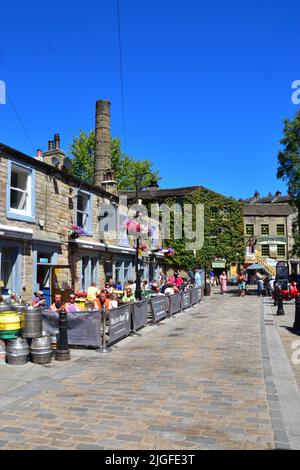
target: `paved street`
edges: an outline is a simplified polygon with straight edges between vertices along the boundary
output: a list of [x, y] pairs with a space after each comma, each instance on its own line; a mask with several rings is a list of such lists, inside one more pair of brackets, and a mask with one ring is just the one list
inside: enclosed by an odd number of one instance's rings
[[[210, 296], [197, 306], [177, 315], [177, 319], [165, 319], [160, 326], [147, 326], [140, 337], [130, 337], [112, 347], [113, 352], [105, 355], [91, 350], [71, 350], [72, 361], [60, 363], [55, 361], [46, 367], [29, 363], [25, 366], [0, 365], [0, 449], [7, 449], [207, 449], [270, 449], [297, 446], [298, 436], [291, 439], [280, 400], [281, 384], [278, 389], [272, 373], [273, 352], [268, 321], [263, 317], [273, 312], [265, 311], [267, 301], [251, 295], [241, 299], [232, 293], [221, 296], [215, 288]], [[277, 329], [272, 319], [272, 328]]]

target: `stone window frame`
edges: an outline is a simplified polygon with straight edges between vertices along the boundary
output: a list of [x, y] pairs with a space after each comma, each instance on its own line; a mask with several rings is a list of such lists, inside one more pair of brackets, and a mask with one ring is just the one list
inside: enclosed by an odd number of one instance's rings
[[[77, 226], [78, 225], [77, 220], [78, 222], [77, 216], [78, 218], [78, 212], [83, 213], [87, 213], [88, 217], [87, 219], [87, 223], [86, 227], [83, 227], [87, 233], [88, 237], [93, 235], [93, 202], [92, 197], [93, 199], [93, 194], [87, 191], [79, 189], [77, 193], [76, 204], [75, 210], [76, 212], [75, 218]], [[84, 212], [78, 209], [78, 198], [80, 195], [84, 195], [82, 196], [88, 197], [87, 208]]]
[[261, 245], [261, 255], [264, 256], [268, 256], [269, 258], [270, 254], [270, 245]]
[[[33, 223], [36, 221], [35, 216], [35, 201], [36, 197], [35, 192], [35, 187], [36, 173], [34, 168], [28, 165], [21, 163], [14, 159], [7, 159], [7, 173], [6, 196], [6, 218], [11, 219], [18, 220]], [[28, 206], [29, 210], [27, 212], [14, 209], [11, 208], [11, 175], [13, 167], [17, 167], [27, 173], [29, 178], [28, 187], [28, 195], [29, 199]]]
[[[276, 227], [276, 232], [278, 236], [285, 236], [285, 224], [277, 224]], [[283, 230], [279, 230], [279, 227], [283, 228]]]
[[[245, 227], [245, 234], [248, 235], [252, 235], [253, 237], [254, 233], [254, 224], [246, 224]], [[251, 233], [248, 232], [248, 227], [249, 227], [253, 228], [251, 229]]]
[[270, 233], [270, 229], [269, 224], [261, 224], [261, 235], [269, 235]]
[[[277, 248], [277, 256], [280, 257], [285, 257], [286, 255], [286, 246], [284, 244], [280, 244], [280, 246], [278, 243]], [[284, 252], [280, 253], [280, 249], [282, 249], [283, 247], [283, 251]]]

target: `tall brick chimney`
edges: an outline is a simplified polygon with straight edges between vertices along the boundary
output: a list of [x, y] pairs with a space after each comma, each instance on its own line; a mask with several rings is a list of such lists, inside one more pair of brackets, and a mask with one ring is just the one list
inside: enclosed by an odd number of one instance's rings
[[96, 103], [95, 137], [95, 157], [94, 184], [105, 189], [110, 192], [116, 193], [117, 189], [111, 163], [111, 150], [110, 143], [111, 145], [110, 126], [110, 101], [106, 100], [98, 100]]

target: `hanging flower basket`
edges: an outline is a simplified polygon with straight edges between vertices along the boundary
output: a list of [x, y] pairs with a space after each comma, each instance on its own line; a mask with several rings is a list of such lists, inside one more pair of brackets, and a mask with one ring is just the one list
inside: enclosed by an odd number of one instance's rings
[[151, 227], [147, 225], [143, 225], [140, 223], [134, 220], [129, 219], [125, 222], [124, 227], [128, 235], [134, 235], [141, 234], [150, 236], [154, 233]]
[[163, 248], [162, 253], [165, 255], [163, 256], [170, 257], [174, 256], [174, 249], [170, 247], [168, 248], [164, 249]]
[[70, 239], [76, 239], [82, 236], [88, 235], [87, 234], [87, 232], [81, 227], [77, 225], [73, 225], [72, 224], [71, 229], [68, 230], [68, 235]]
[[[143, 242], [139, 244], [139, 249], [142, 251], [146, 251], [147, 249], [147, 245]], [[135, 248], [136, 250], [137, 246], [135, 243], [133, 246], [134, 250]]]

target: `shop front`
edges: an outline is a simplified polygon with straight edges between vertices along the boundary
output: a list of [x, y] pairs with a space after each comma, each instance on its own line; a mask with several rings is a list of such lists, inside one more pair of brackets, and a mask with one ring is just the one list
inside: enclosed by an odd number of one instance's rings
[[33, 286], [33, 292], [37, 292], [39, 290], [44, 292], [44, 297], [46, 300], [46, 306], [49, 306], [51, 303], [53, 295], [51, 283], [51, 271], [52, 267], [58, 265], [58, 258], [61, 253], [61, 248], [60, 244], [51, 242], [45, 243], [44, 241], [40, 242], [35, 241], [32, 246], [33, 266], [33, 278], [32, 282]]

